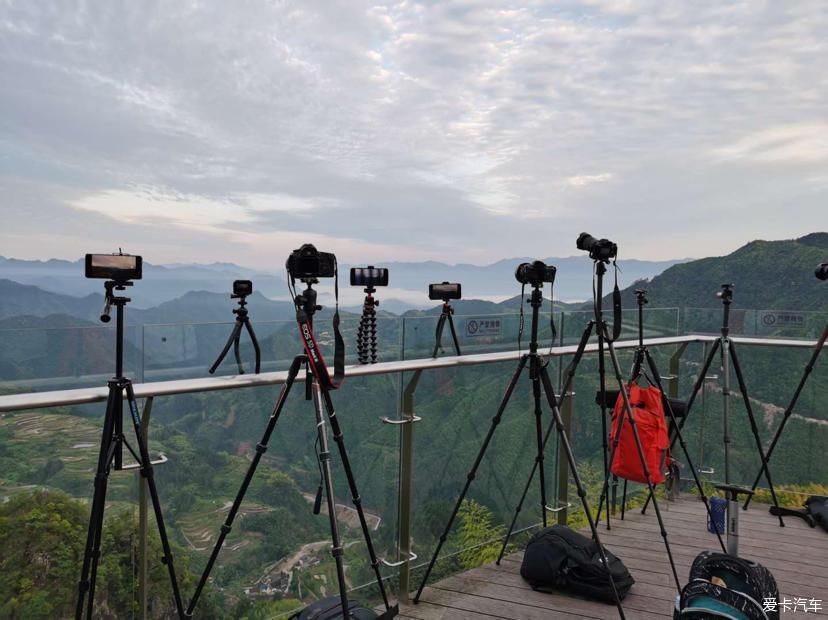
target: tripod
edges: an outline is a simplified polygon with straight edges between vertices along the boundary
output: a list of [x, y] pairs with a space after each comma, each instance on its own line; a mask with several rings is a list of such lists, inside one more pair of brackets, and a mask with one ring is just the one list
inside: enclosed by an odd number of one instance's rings
[[462, 355], [459, 345], [453, 319], [454, 310], [448, 299], [443, 299], [443, 304], [440, 317], [439, 317], [435, 333], [436, 339], [435, 346], [431, 357], [437, 357], [438, 351], [443, 351], [442, 342], [442, 336], [445, 324], [448, 322], [454, 347], [457, 355]]
[[[737, 500], [735, 496], [741, 493], [753, 494], [753, 490], [744, 489], [730, 483], [730, 467], [729, 452], [731, 440], [730, 429], [730, 400], [731, 394], [730, 373], [731, 363], [735, 372], [739, 388], [747, 414], [752, 433], [761, 461], [759, 477], [764, 473], [768, 483], [775, 509], [779, 506], [768, 463], [768, 459], [763, 448], [743, 374], [739, 363], [735, 345], [729, 337], [729, 326], [730, 308], [733, 297], [733, 284], [722, 284], [719, 294], [723, 305], [723, 321], [720, 337], [714, 341], [695, 383], [687, 405], [687, 414], [678, 429], [680, 431], [690, 413], [692, 405], [703, 384], [717, 351], [720, 351], [722, 375], [723, 413], [724, 483], [721, 487], [728, 496], [728, 529], [733, 528], [738, 531], [738, 510], [734, 510]], [[778, 517], [780, 526], [785, 527], [780, 513]], [[732, 544], [728, 535], [728, 548]], [[671, 442], [671, 449], [675, 441], [675, 437]]]
[[223, 349], [209, 370], [209, 374], [214, 374], [217, 369], [229, 351], [231, 346], [233, 346], [235, 358], [238, 369], [238, 374], [244, 374], [244, 370], [240, 356], [240, 339], [242, 328], [245, 328], [249, 334], [253, 345], [255, 354], [255, 374], [260, 374], [261, 354], [259, 344], [254, 331], [250, 322], [248, 309], [246, 307], [246, 300], [247, 294], [235, 294], [231, 294], [231, 299], [238, 299], [239, 307], [231, 310], [236, 317], [234, 327]]
[[377, 338], [376, 307], [380, 303], [372, 296], [376, 291], [375, 287], [369, 285], [363, 290], [366, 294], [357, 335], [357, 345], [359, 364], [372, 364], [377, 362]]
[[[532, 282], [533, 290], [529, 301], [532, 309], [531, 339], [528, 353], [522, 355], [495, 414], [459, 497], [456, 502], [448, 522], [442, 534], [414, 599], [415, 604], [419, 601], [426, 583], [474, 478], [522, 373], [528, 364], [533, 395], [537, 452], [530, 480], [534, 477], [535, 470], [540, 469], [540, 500], [543, 525], [547, 525], [547, 511], [555, 510], [547, 506], [544, 467], [544, 446], [554, 426], [557, 431], [585, 513], [588, 519], [593, 538], [596, 542], [603, 566], [607, 569], [620, 617], [625, 618], [618, 593], [609, 571], [608, 563], [586, 496], [586, 492], [578, 473], [574, 456], [560, 413], [558, 401], [545, 364], [538, 352], [538, 336], [539, 310], [543, 301], [541, 288], [543, 282]], [[541, 398], [542, 391], [552, 412], [553, 418], [545, 437], [542, 433], [541, 419], [542, 415]], [[526, 494], [525, 490], [517, 511], [521, 510]]]
[[[336, 507], [330, 462], [331, 456], [325, 419], [325, 413], [336, 443], [349, 486], [352, 502], [357, 512], [363, 536], [369, 553], [371, 566], [374, 572], [386, 611], [380, 618], [393, 618], [397, 612], [397, 607], [390, 607], [362, 505], [361, 500], [345, 446], [344, 437], [329, 392], [310, 371], [307, 355], [295, 356], [288, 372], [287, 378], [281, 389], [264, 432], [237, 494], [226, 518], [186, 613], [186, 617], [191, 617], [214, 564], [228, 534], [261, 459], [267, 449], [270, 438], [301, 367], [305, 366], [306, 400], [313, 400], [319, 446], [318, 458], [323, 480], [330, 527], [332, 545], [331, 554], [335, 562], [343, 618], [350, 618], [344, 564], [344, 549], [341, 543], [336, 515]], [[323, 308], [316, 304], [317, 295], [311, 286], [318, 281], [313, 278], [305, 278], [306, 289], [295, 298], [296, 307], [304, 310], [310, 323], [315, 312]], [[320, 486], [314, 507], [314, 514], [320, 513], [322, 488]]]
[[[108, 382], [108, 396], [94, 484], [94, 492], [80, 580], [78, 584], [78, 597], [75, 614], [76, 620], [80, 620], [84, 614], [84, 604], [86, 600], [86, 619], [92, 619], [96, 581], [102, 537], [108, 477], [113, 466], [117, 470], [124, 469], [122, 452], [124, 445], [135, 459], [149, 489], [163, 551], [162, 561], [167, 566], [178, 616], [182, 618], [184, 613], [174, 568], [173, 559], [163, 519], [163, 514], [154, 479], [154, 473], [146, 442], [141, 429], [141, 419], [131, 381], [123, 375], [124, 310], [126, 304], [132, 299], [114, 294], [133, 284], [128, 281], [106, 281], [105, 286], [105, 305], [101, 318], [102, 322], [109, 322], [111, 305], [116, 307], [116, 374]], [[127, 399], [136, 437], [137, 453], [126, 440], [122, 426], [124, 393]]]
[[[643, 376], [662, 393], [662, 400], [668, 415], [672, 429], [681, 447], [699, 493], [700, 498], [703, 502], [708, 516], [712, 522], [713, 518], [706, 493], [698, 475], [698, 471], [694, 465], [687, 446], [683, 437], [670, 399], [666, 397], [661, 381], [661, 377], [654, 359], [643, 341], [643, 308], [648, 302], [645, 290], [635, 290], [638, 308], [638, 334], [639, 344], [635, 352], [630, 382], [633, 383]], [[623, 491], [622, 514], [623, 519], [627, 493], [627, 483], [625, 479]], [[715, 529], [718, 540], [723, 552], [727, 552], [719, 530]], [[673, 483], [678, 484], [678, 477], [674, 472], [673, 477]], [[642, 368], [645, 362], [649, 370], [649, 374]], [[646, 506], [642, 510], [642, 515], [646, 510]]]
[[[775, 433], [764, 457], [764, 464], [766, 467], [779, 440], [786, 424], [793, 412], [793, 410], [806, 383], [812, 372], [817, 360], [828, 337], [828, 324], [826, 324], [811, 356], [808, 362], [790, 403], [785, 411], [781, 422]], [[755, 491], [761, 479], [762, 473], [761, 468], [751, 487], [751, 491]], [[747, 508], [753, 496], [748, 496], [743, 506], [743, 510]]]

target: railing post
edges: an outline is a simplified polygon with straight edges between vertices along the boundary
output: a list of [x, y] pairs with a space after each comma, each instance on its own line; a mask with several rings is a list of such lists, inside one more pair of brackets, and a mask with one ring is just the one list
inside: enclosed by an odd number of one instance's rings
[[[558, 451], [558, 488], [557, 507], [561, 508], [557, 513], [557, 522], [562, 525], [566, 525], [568, 516], [568, 490], [569, 466], [565, 452], [559, 444]], [[566, 436], [571, 441], [572, 435], [571, 430], [571, 426], [573, 415], [575, 390], [573, 390], [574, 378], [570, 383], [570, 390], [564, 395], [561, 410], [561, 415]]]
[[[140, 620], [146, 620], [148, 616], [148, 585], [149, 581], [148, 572], [148, 482], [138, 469], [138, 476], [139, 492], [138, 499], [139, 508], [138, 527], [138, 545], [137, 554], [138, 570], [139, 616]], [[141, 430], [144, 441], [148, 443], [148, 431], [153, 401], [153, 397], [148, 397], [145, 401], [141, 421]]]
[[399, 571], [398, 600], [403, 603], [409, 600], [410, 582], [411, 534], [411, 502], [413, 471], [413, 434], [415, 417], [414, 412], [414, 394], [423, 370], [416, 370], [412, 376], [403, 393], [402, 412], [402, 419], [408, 422], [401, 425], [400, 434], [400, 461], [399, 540], [398, 561], [400, 562]]
[[682, 343], [677, 349], [675, 353], [671, 356], [669, 364], [669, 372], [670, 374], [668, 388], [668, 394], [670, 398], [678, 398], [680, 383], [680, 361], [682, 356], [688, 345], [688, 343]]

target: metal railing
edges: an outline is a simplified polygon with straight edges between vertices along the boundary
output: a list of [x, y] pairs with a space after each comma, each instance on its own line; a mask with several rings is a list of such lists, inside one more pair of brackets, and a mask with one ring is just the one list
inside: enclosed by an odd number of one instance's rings
[[[401, 601], [407, 600], [410, 584], [411, 563], [417, 556], [412, 552], [411, 543], [412, 492], [414, 464], [414, 423], [421, 419], [415, 415], [415, 396], [418, 383], [423, 372], [443, 369], [484, 365], [518, 360], [523, 351], [502, 352], [397, 361], [346, 367], [346, 377], [412, 374], [403, 390], [399, 420], [384, 418], [385, 423], [400, 425], [399, 530], [397, 545], [398, 555], [397, 562], [386, 564], [398, 568], [398, 596]], [[135, 397], [144, 400], [143, 422], [145, 434], [149, 432], [149, 421], [154, 399], [176, 395], [280, 385], [286, 381], [287, 371], [258, 374], [190, 379], [134, 384]], [[108, 392], [107, 387], [0, 395], [0, 413], [63, 406], [74, 406], [106, 401]], [[644, 339], [645, 345], [652, 347], [676, 346], [669, 363], [669, 374], [664, 377], [670, 396], [678, 396], [681, 357], [690, 343], [712, 343], [718, 337], [710, 335], [685, 335], [681, 336]], [[138, 580], [141, 617], [146, 617], [147, 601], [147, 494], [142, 480], [139, 495], [139, 519]], [[738, 345], [807, 349], [816, 346], [816, 341], [806, 340], [730, 337]], [[558, 506], [567, 506], [567, 465], [564, 454], [558, 453]], [[577, 349], [576, 344], [540, 350], [540, 355], [546, 358], [560, 358], [573, 355]], [[574, 392], [570, 391], [563, 400], [562, 415], [567, 428], [571, 426]], [[616, 350], [628, 350], [638, 347], [637, 339], [615, 342]], [[597, 344], [589, 343], [584, 353], [593, 354], [597, 352]], [[558, 513], [558, 522], [566, 522], [566, 509]], [[296, 381], [305, 381], [301, 372]]]

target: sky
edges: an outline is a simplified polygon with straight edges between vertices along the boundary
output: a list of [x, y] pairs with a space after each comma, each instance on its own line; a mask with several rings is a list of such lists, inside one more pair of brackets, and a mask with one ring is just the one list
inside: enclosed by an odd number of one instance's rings
[[664, 259], [723, 255], [754, 239], [785, 239], [825, 228], [828, 171], [828, 5], [823, 0], [787, 2], [697, 2], [645, 0], [502, 3], [465, 0], [424, 2], [205, 0], [132, 1], [0, 0], [0, 255], [21, 258], [70, 258], [122, 248], [154, 263], [230, 261], [254, 267], [282, 266], [289, 251], [308, 241], [350, 263], [432, 260], [486, 264], [512, 256], [572, 256], [581, 230], [617, 241], [621, 258]]

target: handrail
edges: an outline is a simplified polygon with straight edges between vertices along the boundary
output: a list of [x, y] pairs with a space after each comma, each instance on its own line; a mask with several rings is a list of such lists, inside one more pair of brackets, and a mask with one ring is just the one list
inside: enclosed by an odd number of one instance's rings
[[[287, 377], [287, 370], [256, 375], [249, 374], [221, 377], [211, 377], [133, 384], [136, 398], [143, 398], [284, 384]], [[345, 368], [346, 377], [354, 377], [391, 374], [421, 370], [468, 366], [517, 360], [522, 352], [518, 351], [501, 352], [386, 362], [369, 365], [353, 365]], [[108, 393], [106, 386], [92, 388], [24, 393], [0, 396], [0, 412], [7, 412], [50, 407], [79, 405], [106, 401]], [[745, 345], [811, 348], [816, 345], [816, 340], [771, 339], [765, 338], [731, 337], [732, 342]], [[647, 346], [664, 346], [715, 341], [719, 336], [691, 334], [683, 336], [652, 338], [643, 340]], [[567, 345], [539, 351], [543, 357], [557, 357], [571, 355], [576, 351], [578, 345]], [[616, 341], [615, 349], [632, 349], [638, 346], [638, 340]], [[586, 346], [585, 353], [597, 352], [597, 344], [593, 343]], [[301, 372], [296, 381], [304, 381], [304, 376]]]

